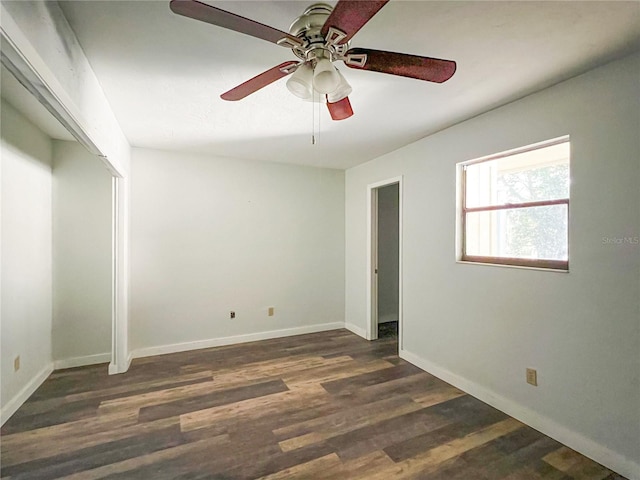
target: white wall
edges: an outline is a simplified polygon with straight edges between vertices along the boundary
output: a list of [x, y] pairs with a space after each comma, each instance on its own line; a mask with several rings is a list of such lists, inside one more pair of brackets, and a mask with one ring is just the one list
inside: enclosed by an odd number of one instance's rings
[[[132, 345], [138, 355], [203, 346], [233, 341], [263, 338], [257, 334], [280, 335], [342, 326], [344, 321], [344, 171], [165, 152], [134, 148], [132, 158], [132, 232], [131, 311]], [[275, 316], [267, 316], [268, 306], [275, 306]], [[230, 310], [237, 312], [234, 321], [229, 318]]]
[[111, 293], [112, 289], [111, 228], [111, 175], [97, 157], [76, 142], [54, 141], [53, 146], [53, 268], [54, 288], [53, 311], [53, 355], [57, 368], [90, 363], [108, 362], [111, 358]]
[[104, 162], [117, 176], [118, 189], [117, 256], [115, 260], [115, 313], [114, 318], [115, 340], [112, 362], [109, 368], [110, 373], [121, 373], [126, 371], [130, 362], [128, 341], [129, 331], [128, 321], [129, 303], [129, 195], [130, 147], [81, 46], [57, 2], [34, 0], [35, 1], [2, 2], [0, 20], [6, 58], [31, 84], [38, 93], [59, 115], [69, 121], [67, 126], [79, 134], [76, 138], [83, 138], [88, 148], [101, 155]]
[[[3, 423], [51, 372], [52, 287], [51, 252], [51, 154], [52, 149], [51, 140], [3, 99], [1, 106], [1, 310], [0, 334], [1, 340], [1, 377], [0, 402]], [[14, 373], [14, 358], [20, 356], [20, 369]]]
[[129, 145], [111, 109], [97, 78], [90, 65], [79, 42], [57, 2], [41, 0], [14, 1], [2, 2], [2, 24], [7, 34], [12, 36], [11, 40], [39, 74], [41, 78], [72, 114], [95, 143], [102, 153], [120, 174], [126, 175], [129, 170], [130, 152]]
[[[366, 185], [398, 175], [404, 175], [403, 255], [404, 317], [404, 357], [626, 475], [640, 479], [640, 247], [636, 241], [640, 235], [640, 55], [631, 56], [595, 70], [438, 133], [346, 172], [346, 321], [364, 329], [366, 324]], [[456, 163], [569, 134], [571, 138], [570, 274], [455, 263], [456, 192]], [[525, 367], [538, 368], [538, 388], [525, 384]], [[605, 243], [604, 238], [631, 239], [629, 244]]]
[[399, 223], [399, 184], [393, 184], [378, 189], [378, 324], [398, 320], [399, 306], [398, 290], [399, 286], [399, 237], [398, 233]]

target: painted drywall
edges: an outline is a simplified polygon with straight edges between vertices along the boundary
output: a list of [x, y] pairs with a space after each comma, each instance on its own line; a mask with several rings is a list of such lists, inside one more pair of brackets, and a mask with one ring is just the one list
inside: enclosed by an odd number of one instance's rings
[[12, 41], [38, 72], [43, 80], [58, 98], [77, 116], [76, 120], [82, 125], [101, 151], [121, 174], [125, 175], [129, 171], [130, 153], [129, 145], [111, 109], [102, 89], [80, 44], [57, 2], [35, 0], [31, 1], [2, 2], [2, 24], [7, 34], [13, 35]]
[[[3, 99], [1, 106], [1, 318], [0, 326], [1, 348], [1, 376], [0, 402], [3, 423], [51, 370], [52, 291], [51, 178], [51, 165], [52, 147], [51, 140]], [[20, 369], [14, 373], [14, 359], [20, 355]]]
[[117, 173], [118, 195], [116, 199], [118, 216], [115, 230], [117, 237], [115, 268], [115, 297], [114, 334], [115, 342], [110, 373], [123, 373], [129, 366], [128, 325], [129, 299], [129, 195], [130, 147], [81, 46], [57, 2], [35, 0], [18, 2], [4, 2], [0, 5], [1, 13], [2, 34], [14, 62], [21, 69], [29, 70], [30, 78], [35, 78], [34, 85], [37, 89], [46, 91], [49, 98], [55, 98], [55, 107], [73, 118], [73, 123], [88, 137], [106, 165]]
[[[440, 132], [380, 158], [346, 171], [346, 321], [364, 330], [366, 323], [366, 185], [403, 174], [403, 302], [404, 356], [470, 390], [558, 439], [631, 477], [640, 478], [640, 282], [640, 135], [640, 56], [635, 54]], [[558, 273], [525, 269], [456, 263], [456, 163], [565, 135], [571, 137], [570, 273]], [[525, 384], [525, 367], [537, 368], [539, 387]]]
[[399, 223], [399, 184], [393, 184], [378, 189], [378, 323], [384, 323], [398, 320], [399, 272], [399, 237], [398, 233]]
[[76, 363], [95, 363], [90, 359], [100, 355], [98, 361], [109, 361], [111, 349], [111, 293], [112, 289], [111, 228], [111, 175], [99, 159], [77, 143], [57, 140], [53, 142], [53, 274], [54, 288], [53, 311], [53, 359], [58, 362], [76, 359]]
[[[135, 148], [132, 157], [132, 220], [131, 319], [132, 349], [147, 351], [181, 343], [181, 348], [202, 346], [204, 341], [233, 338], [241, 339], [263, 332], [286, 332], [317, 326], [344, 325], [344, 171], [167, 152]], [[276, 307], [274, 316], [267, 315], [270, 306]], [[231, 310], [236, 311], [236, 319], [230, 319]]]

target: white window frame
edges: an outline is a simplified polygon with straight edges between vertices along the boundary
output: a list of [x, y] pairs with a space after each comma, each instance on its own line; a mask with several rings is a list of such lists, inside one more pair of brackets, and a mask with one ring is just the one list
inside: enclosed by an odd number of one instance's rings
[[[532, 268], [567, 272], [569, 268], [569, 260], [532, 259], [528, 258], [467, 255], [466, 250], [466, 218], [468, 213], [488, 211], [510, 210], [523, 208], [558, 205], [566, 205], [568, 217], [570, 212], [570, 197], [558, 199], [476, 207], [466, 207], [466, 167], [476, 164], [513, 156], [523, 153], [565, 143], [570, 143], [569, 135], [558, 138], [495, 154], [464, 162], [458, 164], [458, 210], [457, 260], [464, 263], [483, 264]], [[567, 244], [569, 244], [569, 235], [567, 231]]]

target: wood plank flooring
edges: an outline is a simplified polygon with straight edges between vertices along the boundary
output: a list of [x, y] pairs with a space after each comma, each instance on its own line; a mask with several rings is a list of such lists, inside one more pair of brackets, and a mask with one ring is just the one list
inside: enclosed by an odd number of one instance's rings
[[396, 338], [368, 342], [343, 329], [327, 332], [134, 360], [128, 374], [109, 376], [105, 365], [56, 371], [2, 428], [0, 442], [2, 479], [65, 479], [69, 480], [120, 479], [242, 480], [327, 479], [536, 480], [622, 480], [619, 475], [398, 358]]

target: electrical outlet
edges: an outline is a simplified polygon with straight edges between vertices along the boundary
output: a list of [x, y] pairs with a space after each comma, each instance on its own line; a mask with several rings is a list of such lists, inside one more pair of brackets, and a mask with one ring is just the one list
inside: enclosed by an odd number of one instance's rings
[[230, 311], [230, 319], [234, 319], [236, 315], [235, 311]]
[[268, 316], [274, 316], [275, 311], [275, 307], [269, 307], [268, 310]]
[[527, 368], [526, 371], [526, 379], [527, 383], [531, 385], [536, 386], [538, 385], [537, 380], [537, 371], [534, 369]]
[[15, 357], [14, 362], [14, 371], [17, 372], [20, 368], [20, 357], [19, 355]]

